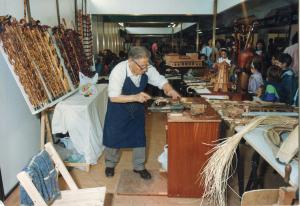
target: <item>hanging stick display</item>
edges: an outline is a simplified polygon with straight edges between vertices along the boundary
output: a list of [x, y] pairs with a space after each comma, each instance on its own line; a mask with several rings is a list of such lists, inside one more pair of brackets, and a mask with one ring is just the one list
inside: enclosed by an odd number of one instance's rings
[[0, 35], [1, 41], [3, 45], [4, 49], [8, 56], [9, 61], [14, 68], [14, 71], [18, 77], [20, 82], [24, 88], [29, 100], [34, 107], [40, 107], [49, 101], [47, 95], [45, 86], [42, 82], [38, 75], [40, 75], [36, 69], [36, 65], [35, 65], [29, 52], [26, 44], [24, 44], [25, 40], [21, 30], [20, 26], [14, 18], [12, 21], [3, 22], [1, 26], [3, 30]]
[[0, 22], [1, 29], [0, 38], [4, 51], [8, 56], [8, 60], [12, 66], [15, 74], [18, 76], [19, 81], [28, 97], [29, 101], [35, 110], [43, 107], [53, 101], [67, 94], [71, 89], [68, 81], [66, 77], [51, 38], [48, 32], [48, 27], [39, 25], [39, 21], [31, 21], [31, 23], [27, 23], [24, 19], [18, 22], [14, 19], [7, 19]]

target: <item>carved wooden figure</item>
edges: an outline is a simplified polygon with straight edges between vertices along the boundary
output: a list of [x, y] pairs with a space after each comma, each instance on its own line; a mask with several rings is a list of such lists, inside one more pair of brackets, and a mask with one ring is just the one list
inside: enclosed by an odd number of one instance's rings
[[214, 91], [217, 92], [220, 90], [223, 92], [228, 92], [229, 84], [229, 73], [230, 65], [224, 61], [220, 63], [219, 63], [216, 65], [218, 70], [218, 72], [217, 76], [215, 80], [214, 87]]

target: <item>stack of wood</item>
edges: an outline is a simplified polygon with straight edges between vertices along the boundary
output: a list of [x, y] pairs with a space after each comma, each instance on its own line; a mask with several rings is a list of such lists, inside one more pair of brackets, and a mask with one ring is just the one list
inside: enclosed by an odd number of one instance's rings
[[8, 56], [8, 60], [13, 67], [14, 73], [16, 74], [26, 93], [30, 102], [36, 110], [49, 102], [62, 96], [70, 91], [70, 87], [67, 79], [64, 75], [63, 69], [58, 59], [57, 53], [54, 47], [53, 43], [47, 30], [48, 27], [39, 25], [39, 22], [32, 22], [28, 25], [25, 20], [18, 21], [10, 18], [0, 22], [1, 26], [0, 40], [3, 45], [3, 49]]
[[214, 83], [214, 91], [217, 92], [221, 90], [223, 92], [228, 92], [229, 84], [229, 73], [230, 65], [224, 61], [222, 62], [217, 64], [217, 67], [218, 71], [217, 76]]
[[83, 13], [81, 9], [77, 12], [78, 32], [80, 34], [80, 38], [82, 42], [85, 54], [89, 65], [93, 65], [93, 49], [92, 45], [93, 45], [91, 25], [91, 20], [90, 15], [86, 14]]
[[202, 61], [198, 59], [192, 58], [189, 56], [180, 55], [176, 54], [167, 54], [169, 55], [165, 55], [165, 57], [166, 65], [167, 65], [174, 68], [189, 68], [198, 67], [202, 67]]

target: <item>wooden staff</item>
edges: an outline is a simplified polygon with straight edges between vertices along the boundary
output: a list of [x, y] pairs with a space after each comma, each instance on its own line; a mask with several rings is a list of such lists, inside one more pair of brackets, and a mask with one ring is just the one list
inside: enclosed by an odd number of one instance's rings
[[[62, 96], [62, 91], [63, 91], [61, 83], [58, 80], [58, 75], [55, 66], [51, 60], [51, 58], [49, 55], [48, 48], [49, 46], [45, 44], [44, 40], [42, 36], [42, 32], [38, 29], [36, 29], [35, 34], [36, 39], [39, 43], [43, 52], [42, 55], [43, 53], [44, 58], [47, 63], [48, 69], [51, 72], [52, 76], [52, 83], [51, 88], [52, 86], [54, 90], [55, 88], [55, 98], [60, 96], [61, 94]], [[48, 44], [47, 41], [46, 44]]]
[[[12, 26], [6, 26], [7, 39], [6, 40], [8, 41], [2, 41], [9, 43], [4, 45], [6, 47], [6, 51], [8, 51], [10, 62], [14, 62], [14, 67], [15, 73], [19, 76], [20, 82], [23, 86], [25, 91], [28, 95], [29, 99], [33, 106], [36, 106], [45, 99], [45, 95], [43, 99], [42, 91], [40, 92], [33, 92], [33, 90], [36, 90], [35, 86], [40, 86], [38, 81], [33, 82], [35, 81], [32, 80], [37, 78], [36, 77], [35, 72], [31, 70], [31, 66], [27, 69], [26, 69], [22, 66], [28, 65], [28, 61], [25, 60], [26, 54], [25, 52], [24, 54], [24, 46], [22, 43], [21, 39], [22, 39], [21, 35], [21, 31], [18, 27], [17, 23], [13, 21]], [[41, 86], [41, 90], [43, 89]]]
[[63, 58], [67, 69], [73, 84], [75, 85], [73, 86], [77, 86], [79, 81], [78, 77], [78, 73], [77, 76], [74, 72], [74, 69], [72, 69], [71, 64], [65, 49], [62, 42], [61, 31], [58, 30], [54, 32], [54, 36], [57, 44], [60, 50], [61, 54]]
[[37, 67], [42, 74], [42, 77], [48, 88], [52, 96], [54, 97], [58, 96], [59, 92], [59, 89], [56, 88], [55, 81], [55, 77], [53, 73], [49, 67], [48, 69], [49, 65], [48, 67], [49, 62], [48, 62], [43, 49], [41, 46], [41, 43], [38, 38], [37, 40], [37, 36], [38, 30], [37, 32], [36, 28], [31, 28], [33, 29], [28, 29], [27, 33], [29, 36], [31, 43], [34, 45], [31, 50], [31, 54], [34, 56], [35, 60], [35, 61], [38, 65]]

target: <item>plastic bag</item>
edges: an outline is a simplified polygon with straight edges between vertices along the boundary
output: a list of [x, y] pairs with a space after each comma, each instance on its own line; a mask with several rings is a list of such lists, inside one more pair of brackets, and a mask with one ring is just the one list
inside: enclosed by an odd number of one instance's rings
[[168, 170], [168, 145], [165, 145], [164, 148], [164, 150], [158, 158], [158, 162], [160, 162], [162, 166], [162, 169], [166, 171]]
[[79, 73], [80, 84], [79, 87], [80, 94], [81, 94], [87, 97], [91, 96], [97, 93], [97, 89], [95, 85], [97, 83], [98, 79], [98, 75], [97, 73], [91, 78], [87, 77], [83, 74], [80, 72]]

